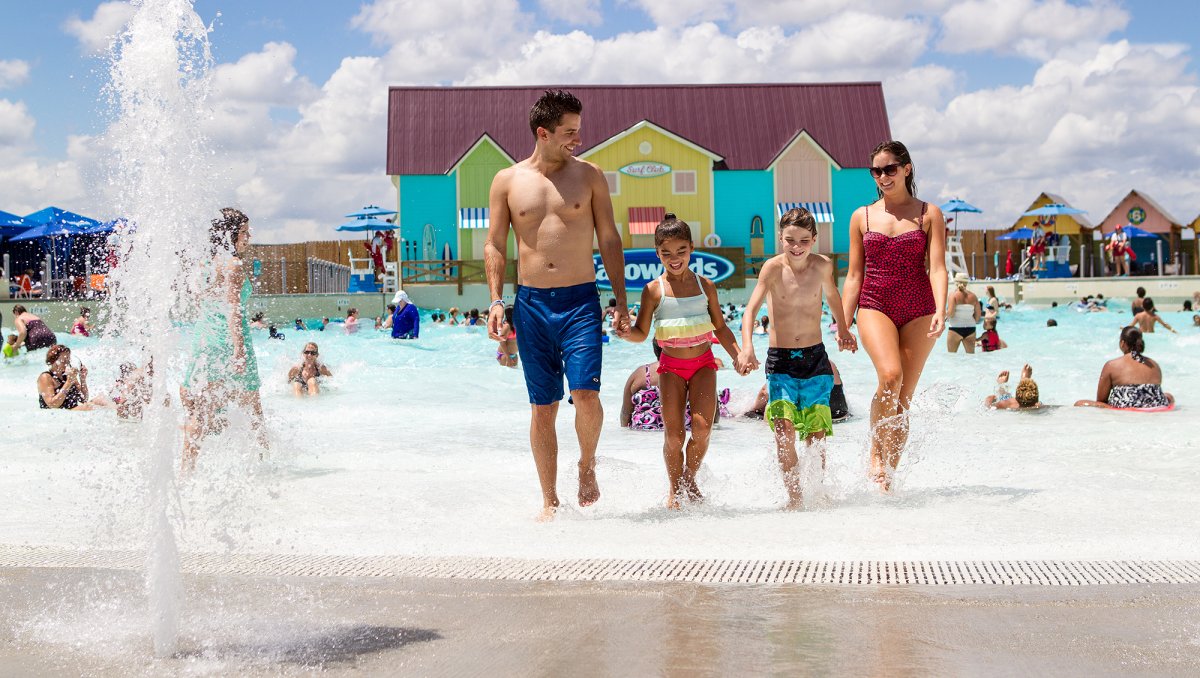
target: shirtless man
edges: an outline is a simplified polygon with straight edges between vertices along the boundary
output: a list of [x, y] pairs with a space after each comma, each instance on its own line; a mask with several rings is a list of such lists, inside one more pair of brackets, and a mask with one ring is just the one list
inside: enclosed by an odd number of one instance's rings
[[575, 425], [580, 448], [578, 501], [582, 507], [596, 503], [600, 495], [595, 473], [595, 455], [604, 415], [599, 398], [601, 359], [601, 311], [592, 256], [593, 239], [597, 244], [617, 302], [612, 327], [619, 337], [629, 332], [622, 242], [615, 225], [607, 183], [599, 167], [572, 157], [579, 146], [582, 104], [567, 91], [547, 91], [530, 110], [530, 126], [536, 141], [531, 157], [497, 173], [489, 192], [490, 226], [485, 249], [485, 265], [492, 302], [488, 311], [488, 333], [498, 341], [504, 318], [503, 290], [508, 232], [511, 224], [517, 242], [519, 275], [513, 317], [531, 408], [530, 441], [545, 504], [539, 520], [552, 520], [559, 503], [556, 487], [558, 445], [555, 423], [565, 375], [576, 410]]
[[1155, 305], [1152, 299], [1145, 296], [1142, 300], [1142, 310], [1134, 315], [1133, 320], [1126, 326], [1135, 326], [1139, 328], [1143, 334], [1154, 333], [1154, 328], [1156, 324], [1160, 324], [1168, 330], [1174, 333], [1178, 333], [1156, 313]]

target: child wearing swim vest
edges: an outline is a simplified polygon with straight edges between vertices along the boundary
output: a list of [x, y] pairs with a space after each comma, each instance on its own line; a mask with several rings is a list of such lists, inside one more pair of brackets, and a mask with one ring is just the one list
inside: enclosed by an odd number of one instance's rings
[[804, 438], [806, 449], [819, 448], [822, 472], [825, 466], [824, 438], [832, 434], [832, 415], [830, 402], [835, 376], [823, 344], [822, 329], [822, 292], [837, 326], [838, 349], [857, 351], [857, 339], [848, 331], [849, 325], [834, 278], [834, 265], [829, 258], [812, 252], [818, 239], [815, 217], [806, 209], [796, 208], [784, 213], [779, 224], [781, 252], [764, 263], [743, 315], [741, 366], [744, 374], [759, 367], [752, 341], [753, 321], [761, 305], [766, 302], [770, 319], [768, 356], [766, 362], [768, 399], [763, 418], [775, 431], [777, 455], [789, 499], [786, 508], [792, 511], [803, 507], [803, 500], [796, 444], [797, 432]]
[[17, 357], [19, 349], [18, 344], [18, 334], [9, 334], [3, 348], [3, 357], [6, 359], [11, 359]]
[[[699, 501], [704, 499], [695, 479], [708, 448], [712, 425], [717, 413], [716, 361], [712, 351], [712, 342], [719, 342], [738, 367], [739, 349], [733, 333], [726, 325], [713, 282], [688, 269], [694, 245], [689, 225], [668, 212], [654, 232], [655, 246], [665, 272], [643, 288], [638, 317], [626, 339], [640, 343], [648, 337], [653, 321], [655, 339], [662, 349], [658, 368], [665, 438], [663, 451], [669, 482], [668, 508], [679, 509], [682, 500]], [[685, 407], [691, 407], [691, 438], [685, 446]]]

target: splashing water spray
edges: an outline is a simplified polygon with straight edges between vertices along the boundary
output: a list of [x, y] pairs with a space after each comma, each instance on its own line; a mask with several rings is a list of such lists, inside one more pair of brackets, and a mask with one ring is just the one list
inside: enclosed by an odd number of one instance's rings
[[139, 434], [147, 485], [146, 509], [149, 549], [146, 564], [146, 586], [155, 655], [163, 657], [176, 653], [182, 600], [175, 526], [180, 521], [175, 480], [181, 445], [177, 399], [168, 389], [168, 375], [178, 372], [180, 353], [178, 322], [188, 320], [193, 312], [209, 222], [219, 208], [213, 195], [212, 153], [200, 130], [207, 111], [212, 59], [207, 38], [208, 28], [194, 11], [191, 0], [132, 0], [136, 12], [113, 46], [108, 94], [114, 115], [106, 137], [113, 154], [108, 179], [117, 211], [129, 220], [121, 238], [121, 262], [110, 274], [110, 327], [130, 344], [143, 348], [142, 367], [153, 361], [153, 401], [147, 406]]

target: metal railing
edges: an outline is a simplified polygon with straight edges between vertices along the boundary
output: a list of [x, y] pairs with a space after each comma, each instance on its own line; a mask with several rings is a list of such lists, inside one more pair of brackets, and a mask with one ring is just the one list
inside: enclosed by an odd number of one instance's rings
[[307, 284], [309, 293], [345, 293], [349, 287], [350, 273], [350, 267], [313, 257], [307, 257]]

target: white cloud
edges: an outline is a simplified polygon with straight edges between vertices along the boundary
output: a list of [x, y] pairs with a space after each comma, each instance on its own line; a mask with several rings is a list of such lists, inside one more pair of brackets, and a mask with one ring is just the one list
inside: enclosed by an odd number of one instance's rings
[[943, 38], [938, 46], [940, 50], [953, 53], [992, 51], [1045, 59], [1066, 45], [1075, 48], [1080, 41], [1101, 41], [1128, 24], [1130, 16], [1126, 11], [1108, 0], [1095, 0], [1084, 6], [1071, 4], [1063, 0], [969, 0], [950, 7], [942, 16]]
[[134, 14], [135, 10], [130, 3], [123, 1], [109, 1], [98, 5], [91, 19], [85, 20], [74, 14], [63, 24], [63, 30], [79, 40], [81, 50], [86, 54], [98, 54], [108, 49]]
[[277, 106], [295, 106], [311, 101], [317, 94], [316, 89], [308, 79], [298, 74], [294, 64], [296, 53], [295, 47], [285, 42], [269, 42], [260, 51], [244, 55], [236, 63], [218, 65], [213, 71], [213, 86], [215, 96], [245, 103], [259, 103]]
[[657, 26], [676, 27], [702, 22], [724, 20], [730, 18], [734, 3], [729, 0], [621, 0], [622, 4], [628, 4], [636, 6], [643, 10]]
[[4, 89], [21, 86], [27, 82], [30, 74], [30, 67], [28, 62], [20, 60], [0, 60], [0, 89]]
[[999, 87], [958, 94], [944, 106], [917, 101], [891, 112], [893, 132], [912, 147], [930, 198], [964, 197], [984, 209], [988, 219], [1007, 224], [1042, 191], [1058, 192], [1098, 221], [1131, 187], [1146, 190], [1180, 218], [1195, 210], [1194, 187], [1200, 176], [1200, 86], [1186, 70], [1187, 54], [1176, 45], [1136, 45], [1121, 41], [1061, 55], [1043, 65], [1027, 86]]
[[538, 0], [538, 4], [542, 11], [552, 19], [575, 25], [599, 25], [603, 19], [600, 10], [600, 0]]
[[5, 99], [0, 99], [0, 147], [7, 146], [19, 146], [28, 142], [31, 138], [36, 125], [35, 119], [30, 115], [24, 102], [19, 101], [15, 102]]

